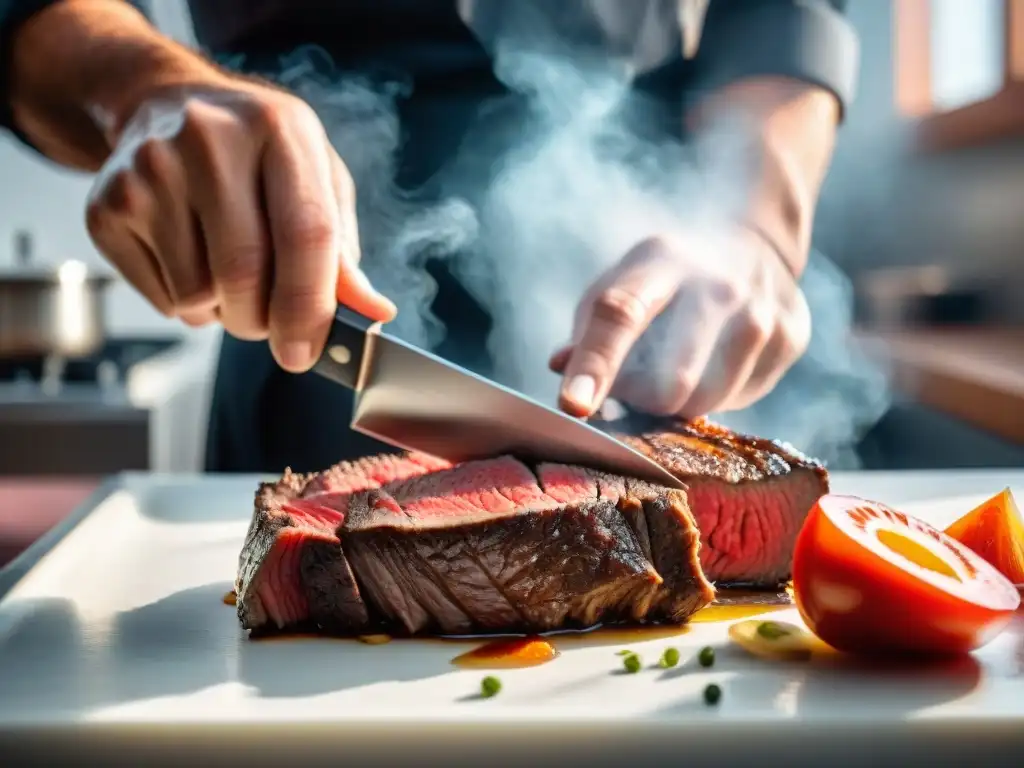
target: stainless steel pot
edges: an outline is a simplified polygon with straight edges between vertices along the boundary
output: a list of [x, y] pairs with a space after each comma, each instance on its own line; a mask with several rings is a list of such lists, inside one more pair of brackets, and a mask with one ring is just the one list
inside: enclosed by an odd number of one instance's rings
[[35, 267], [32, 262], [32, 242], [29, 233], [19, 231], [15, 237], [15, 268], [0, 271], [0, 357], [45, 356], [76, 357], [94, 353], [106, 340], [105, 291], [113, 279], [109, 276], [93, 273], [81, 261], [66, 261], [54, 267]]

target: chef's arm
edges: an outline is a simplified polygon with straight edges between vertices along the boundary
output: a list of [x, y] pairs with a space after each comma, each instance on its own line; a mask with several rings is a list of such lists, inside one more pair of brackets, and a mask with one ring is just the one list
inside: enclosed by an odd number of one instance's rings
[[810, 246], [812, 222], [820, 187], [831, 159], [837, 129], [855, 92], [859, 44], [854, 30], [844, 16], [846, 0], [710, 0], [696, 59], [699, 98], [688, 116], [692, 127], [708, 126], [729, 134], [732, 126], [743, 124], [742, 151], [753, 153], [753, 175], [736, 215], [770, 244], [795, 275], [802, 273]]
[[130, 116], [144, 93], [158, 87], [201, 82], [221, 76], [214, 65], [159, 32], [133, 3], [122, 0], [0, 0], [0, 127], [7, 128], [24, 143], [57, 163], [80, 170], [97, 171], [109, 153], [112, 136]]

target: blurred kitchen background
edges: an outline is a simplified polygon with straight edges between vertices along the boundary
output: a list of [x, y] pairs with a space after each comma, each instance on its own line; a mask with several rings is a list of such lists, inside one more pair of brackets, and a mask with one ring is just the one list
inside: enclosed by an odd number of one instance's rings
[[[857, 339], [891, 371], [894, 402], [885, 417], [862, 437], [857, 453], [864, 469], [1020, 466], [1024, 460], [1024, 313], [1021, 249], [1024, 245], [1024, 0], [851, 0], [847, 14], [862, 36], [861, 78], [818, 209], [815, 245], [848, 274], [855, 288]], [[83, 276], [81, 267], [107, 274], [84, 229], [83, 210], [90, 179], [39, 162], [12, 140], [0, 136], [0, 340], [0, 565], [82, 501], [103, 476], [124, 470], [201, 471], [207, 409], [219, 336], [217, 329], [194, 331], [161, 317], [116, 278], [104, 288]], [[15, 296], [26, 291], [64, 296], [51, 306], [48, 323], [79, 329], [67, 338], [67, 354], [14, 356], [14, 340], [26, 314]], [[178, 0], [151, 2], [152, 16], [164, 31], [184, 42], [192, 41], [187, 7]], [[27, 274], [42, 267], [52, 282], [28, 282]], [[98, 289], [105, 300], [101, 317], [91, 303]], [[93, 327], [73, 320], [99, 318]]]

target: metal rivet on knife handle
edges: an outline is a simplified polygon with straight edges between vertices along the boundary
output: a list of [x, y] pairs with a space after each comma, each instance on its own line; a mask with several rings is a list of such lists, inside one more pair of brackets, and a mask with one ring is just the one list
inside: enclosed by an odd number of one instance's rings
[[351, 360], [351, 352], [348, 347], [341, 345], [333, 345], [328, 349], [328, 354], [333, 361], [340, 365], [347, 365]]

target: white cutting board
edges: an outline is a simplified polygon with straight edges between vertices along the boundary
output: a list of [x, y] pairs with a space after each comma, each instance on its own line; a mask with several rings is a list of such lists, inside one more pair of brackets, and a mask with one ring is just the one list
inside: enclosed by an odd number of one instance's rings
[[[1024, 748], [1024, 627], [1003, 635], [969, 659], [928, 669], [895, 672], [797, 663], [770, 663], [747, 657], [726, 640], [727, 623], [699, 624], [675, 639], [630, 640], [629, 647], [652, 663], [669, 644], [680, 648], [683, 662], [676, 670], [622, 674], [617, 645], [565, 646], [559, 659], [539, 667], [498, 672], [505, 689], [493, 700], [475, 699], [484, 671], [456, 669], [449, 661], [465, 647], [431, 640], [372, 646], [341, 640], [248, 641], [222, 596], [230, 589], [258, 478], [185, 478], [126, 475], [113, 482], [69, 532], [53, 535], [18, 565], [31, 567], [0, 602], [0, 736], [22, 742], [45, 728], [35, 748], [66, 746], [60, 735], [72, 729], [76, 757], [117, 744], [123, 755], [137, 747], [140, 761], [159, 742], [159, 754], [214, 765], [219, 758], [235, 764], [243, 754], [250, 765], [280, 763], [284, 756], [346, 755], [354, 766], [375, 757], [426, 762], [435, 751], [451, 765], [456, 751], [468, 761], [495, 754], [537, 763], [537, 756], [572, 755], [600, 765], [603, 758], [643, 763], [667, 754], [739, 759], [769, 750], [778, 758], [788, 750], [799, 759], [829, 760], [859, 748], [872, 750], [873, 762], [898, 755], [950, 759], [959, 745], [984, 739], [991, 748]], [[836, 474], [832, 489], [882, 500], [943, 526], [1007, 484], [1024, 499], [1024, 471]], [[718, 648], [718, 663], [709, 671], [696, 666], [694, 655], [705, 644]], [[701, 691], [715, 681], [725, 692], [717, 708], [704, 705]], [[799, 622], [795, 609], [773, 614], [774, 618]], [[272, 746], [289, 747], [271, 759]]]

